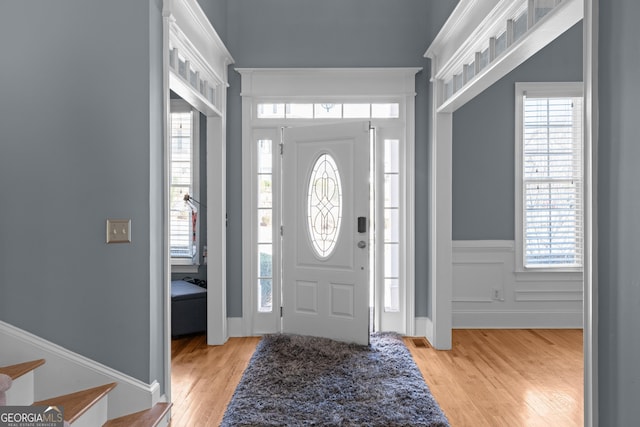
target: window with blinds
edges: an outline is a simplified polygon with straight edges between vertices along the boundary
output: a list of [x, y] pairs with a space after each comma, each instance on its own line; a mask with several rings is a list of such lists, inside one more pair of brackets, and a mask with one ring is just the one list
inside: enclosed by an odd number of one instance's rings
[[583, 129], [583, 98], [570, 93], [564, 96], [560, 87], [554, 87], [549, 94], [536, 90], [522, 90], [521, 135], [519, 143], [519, 168], [522, 209], [522, 245], [523, 267], [528, 268], [563, 268], [576, 269], [582, 267], [583, 249], [583, 160], [582, 151]]
[[170, 252], [173, 263], [178, 259], [183, 259], [190, 264], [197, 259], [198, 235], [197, 229], [198, 221], [198, 214], [197, 207], [192, 203], [185, 202], [185, 194], [198, 200], [196, 180], [197, 180], [196, 165], [197, 150], [193, 147], [196, 140], [196, 127], [197, 113], [191, 110], [190, 105], [172, 100], [172, 108], [170, 116], [170, 189]]

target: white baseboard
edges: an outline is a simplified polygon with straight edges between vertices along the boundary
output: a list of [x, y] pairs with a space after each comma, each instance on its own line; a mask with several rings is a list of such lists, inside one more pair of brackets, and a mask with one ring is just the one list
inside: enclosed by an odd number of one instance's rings
[[110, 395], [104, 396], [96, 402], [76, 419], [73, 423], [73, 427], [90, 427], [101, 426], [109, 420], [108, 409], [111, 404]]
[[155, 380], [151, 385], [143, 382], [37, 336], [4, 322], [0, 320], [0, 364], [9, 365], [37, 359], [45, 359], [46, 363], [37, 369], [35, 375], [35, 401], [113, 382], [119, 385], [109, 393], [108, 419], [150, 408], [160, 400], [160, 386]]
[[241, 337], [245, 336], [243, 329], [243, 317], [227, 317], [228, 337]]
[[433, 324], [431, 319], [427, 317], [415, 317], [415, 336], [425, 337], [431, 343], [433, 340]]

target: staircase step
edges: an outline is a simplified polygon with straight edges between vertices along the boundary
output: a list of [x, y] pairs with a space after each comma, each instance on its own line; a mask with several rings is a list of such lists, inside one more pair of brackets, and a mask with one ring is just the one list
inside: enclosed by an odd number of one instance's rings
[[104, 385], [68, 394], [34, 402], [33, 406], [62, 406], [64, 409], [64, 419], [71, 424], [109, 393], [112, 389], [116, 387], [117, 383], [110, 383]]
[[29, 372], [34, 370], [45, 363], [45, 359], [39, 359], [31, 361], [18, 364], [0, 367], [0, 374], [5, 374], [12, 378], [13, 381]]
[[171, 403], [158, 403], [152, 408], [110, 420], [102, 426], [105, 427], [156, 427], [168, 412], [171, 407]]
[[35, 391], [35, 369], [41, 366], [45, 363], [45, 359], [40, 359], [2, 367], [0, 367], [0, 373], [10, 377], [12, 381], [10, 388], [5, 392], [4, 401], [3, 403], [7, 405], [29, 405], [33, 403]]

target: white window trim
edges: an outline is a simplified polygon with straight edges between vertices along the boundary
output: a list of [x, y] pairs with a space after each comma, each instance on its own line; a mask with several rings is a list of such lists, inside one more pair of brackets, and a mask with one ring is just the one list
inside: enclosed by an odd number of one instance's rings
[[[181, 99], [171, 99], [170, 106], [170, 112], [192, 112], [192, 183], [193, 193], [189, 195], [196, 200], [200, 201], [200, 112], [187, 102]], [[198, 220], [196, 224], [196, 250], [193, 257], [171, 257], [172, 273], [197, 273], [200, 264], [199, 260], [200, 246], [201, 242], [200, 229], [201, 218], [204, 213], [200, 206], [196, 205], [198, 216]]]
[[[257, 263], [254, 249], [256, 244], [254, 210], [257, 191], [254, 176], [255, 166], [254, 131], [262, 125], [268, 127], [279, 126], [330, 123], [336, 119], [256, 119], [257, 104], [264, 102], [319, 102], [324, 99], [333, 102], [399, 102], [404, 126], [405, 160], [401, 166], [405, 174], [405, 211], [403, 236], [404, 245], [400, 252], [404, 254], [401, 276], [405, 277], [405, 317], [403, 321], [406, 335], [414, 335], [415, 325], [415, 154], [415, 75], [421, 68], [358, 68], [252, 69], [236, 69], [242, 76], [241, 86], [243, 127], [243, 272], [243, 334], [248, 335], [256, 334], [254, 325], [261, 324], [260, 316], [256, 316], [255, 303], [254, 292]], [[372, 123], [381, 122], [400, 119], [371, 119]], [[342, 119], [340, 121], [361, 121], [364, 119]]]
[[543, 97], [583, 97], [583, 82], [528, 82], [526, 83], [516, 83], [515, 88], [515, 216], [515, 242], [516, 264], [516, 274], [520, 276], [534, 274], [554, 273], [580, 275], [583, 267], [525, 267], [524, 262], [524, 208], [522, 151], [523, 139], [523, 101], [524, 95]]

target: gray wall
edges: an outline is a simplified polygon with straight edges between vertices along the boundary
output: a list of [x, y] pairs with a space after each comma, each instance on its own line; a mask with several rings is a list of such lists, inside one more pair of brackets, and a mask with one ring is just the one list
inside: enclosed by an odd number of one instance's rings
[[599, 410], [601, 426], [626, 426], [637, 425], [640, 418], [640, 364], [640, 256], [640, 143], [638, 139], [638, 127], [640, 108], [640, 85], [638, 81], [640, 28], [637, 23], [640, 16], [640, 3], [635, 0], [613, 0], [606, 2], [600, 1], [599, 107], [598, 194], [598, 294]]
[[578, 23], [541, 51], [454, 113], [453, 126], [453, 215], [452, 233], [453, 240], [515, 240], [515, 82], [563, 81], [582, 81], [582, 23]]
[[[157, 191], [159, 99], [159, 0], [69, 0], [45, 1], [3, 0], [0, 15], [0, 39], [4, 40], [0, 84], [0, 319], [145, 381], [162, 380], [161, 338], [161, 297], [154, 282], [159, 278], [157, 244], [158, 216], [155, 212], [161, 198]], [[637, 398], [640, 393], [640, 264], [640, 185], [637, 115], [640, 110], [640, 86], [637, 82], [640, 3], [633, 0], [612, 0], [600, 9], [600, 97], [598, 247], [599, 408], [601, 425], [632, 426], [640, 416]], [[361, 0], [348, 3], [343, 1], [281, 0], [233, 0], [228, 6], [228, 43], [240, 66], [424, 66], [422, 54], [455, 2]], [[229, 141], [229, 259], [229, 315], [241, 316], [241, 274], [240, 227], [240, 102], [238, 77], [232, 72]], [[418, 76], [416, 157], [418, 188], [426, 188], [427, 126], [419, 120], [428, 117], [427, 71]], [[126, 245], [104, 245], [104, 222], [107, 217], [132, 218], [133, 243]], [[426, 310], [426, 270], [417, 270], [417, 316]], [[417, 236], [418, 262], [426, 259], [427, 229], [420, 229]], [[417, 217], [427, 218], [426, 192], [417, 194]], [[334, 46], [335, 36], [319, 37], [327, 28], [342, 35], [344, 45]], [[342, 12], [331, 16], [316, 9], [322, 6]], [[378, 32], [369, 24], [378, 22], [385, 30]], [[367, 7], [363, 13], [354, 9], [353, 4]], [[394, 18], [381, 23], [382, 15]], [[325, 27], [313, 25], [317, 18]]]
[[[428, 92], [429, 64], [423, 55], [430, 42], [457, 2], [436, 0], [348, 0], [232, 0], [228, 4], [227, 46], [236, 61], [235, 67], [338, 67], [417, 66], [425, 68], [417, 77], [416, 110], [417, 114], [416, 135], [417, 188], [426, 189], [428, 140]], [[231, 70], [228, 106], [228, 149], [227, 153], [228, 183], [227, 201], [229, 218], [228, 237], [228, 275], [227, 304], [228, 316], [242, 316], [242, 295], [241, 164], [241, 107], [239, 74]], [[416, 301], [417, 315], [426, 315], [427, 299], [427, 270], [423, 267], [427, 258], [427, 223], [418, 221], [417, 240]], [[418, 218], [427, 218], [427, 193], [421, 190], [416, 196], [416, 214]]]
[[[0, 82], [0, 319], [147, 382], [158, 379], [162, 385], [162, 314], [160, 253], [162, 196], [157, 182], [161, 172], [161, 0], [70, 0], [44, 1], [4, 0], [0, 9], [0, 40], [4, 40]], [[132, 244], [105, 245], [105, 219], [109, 218], [132, 218]]]
[[228, 0], [197, 0], [200, 6], [224, 43], [227, 44], [226, 34], [227, 34], [227, 22], [228, 20], [227, 13], [228, 5], [227, 7]]

